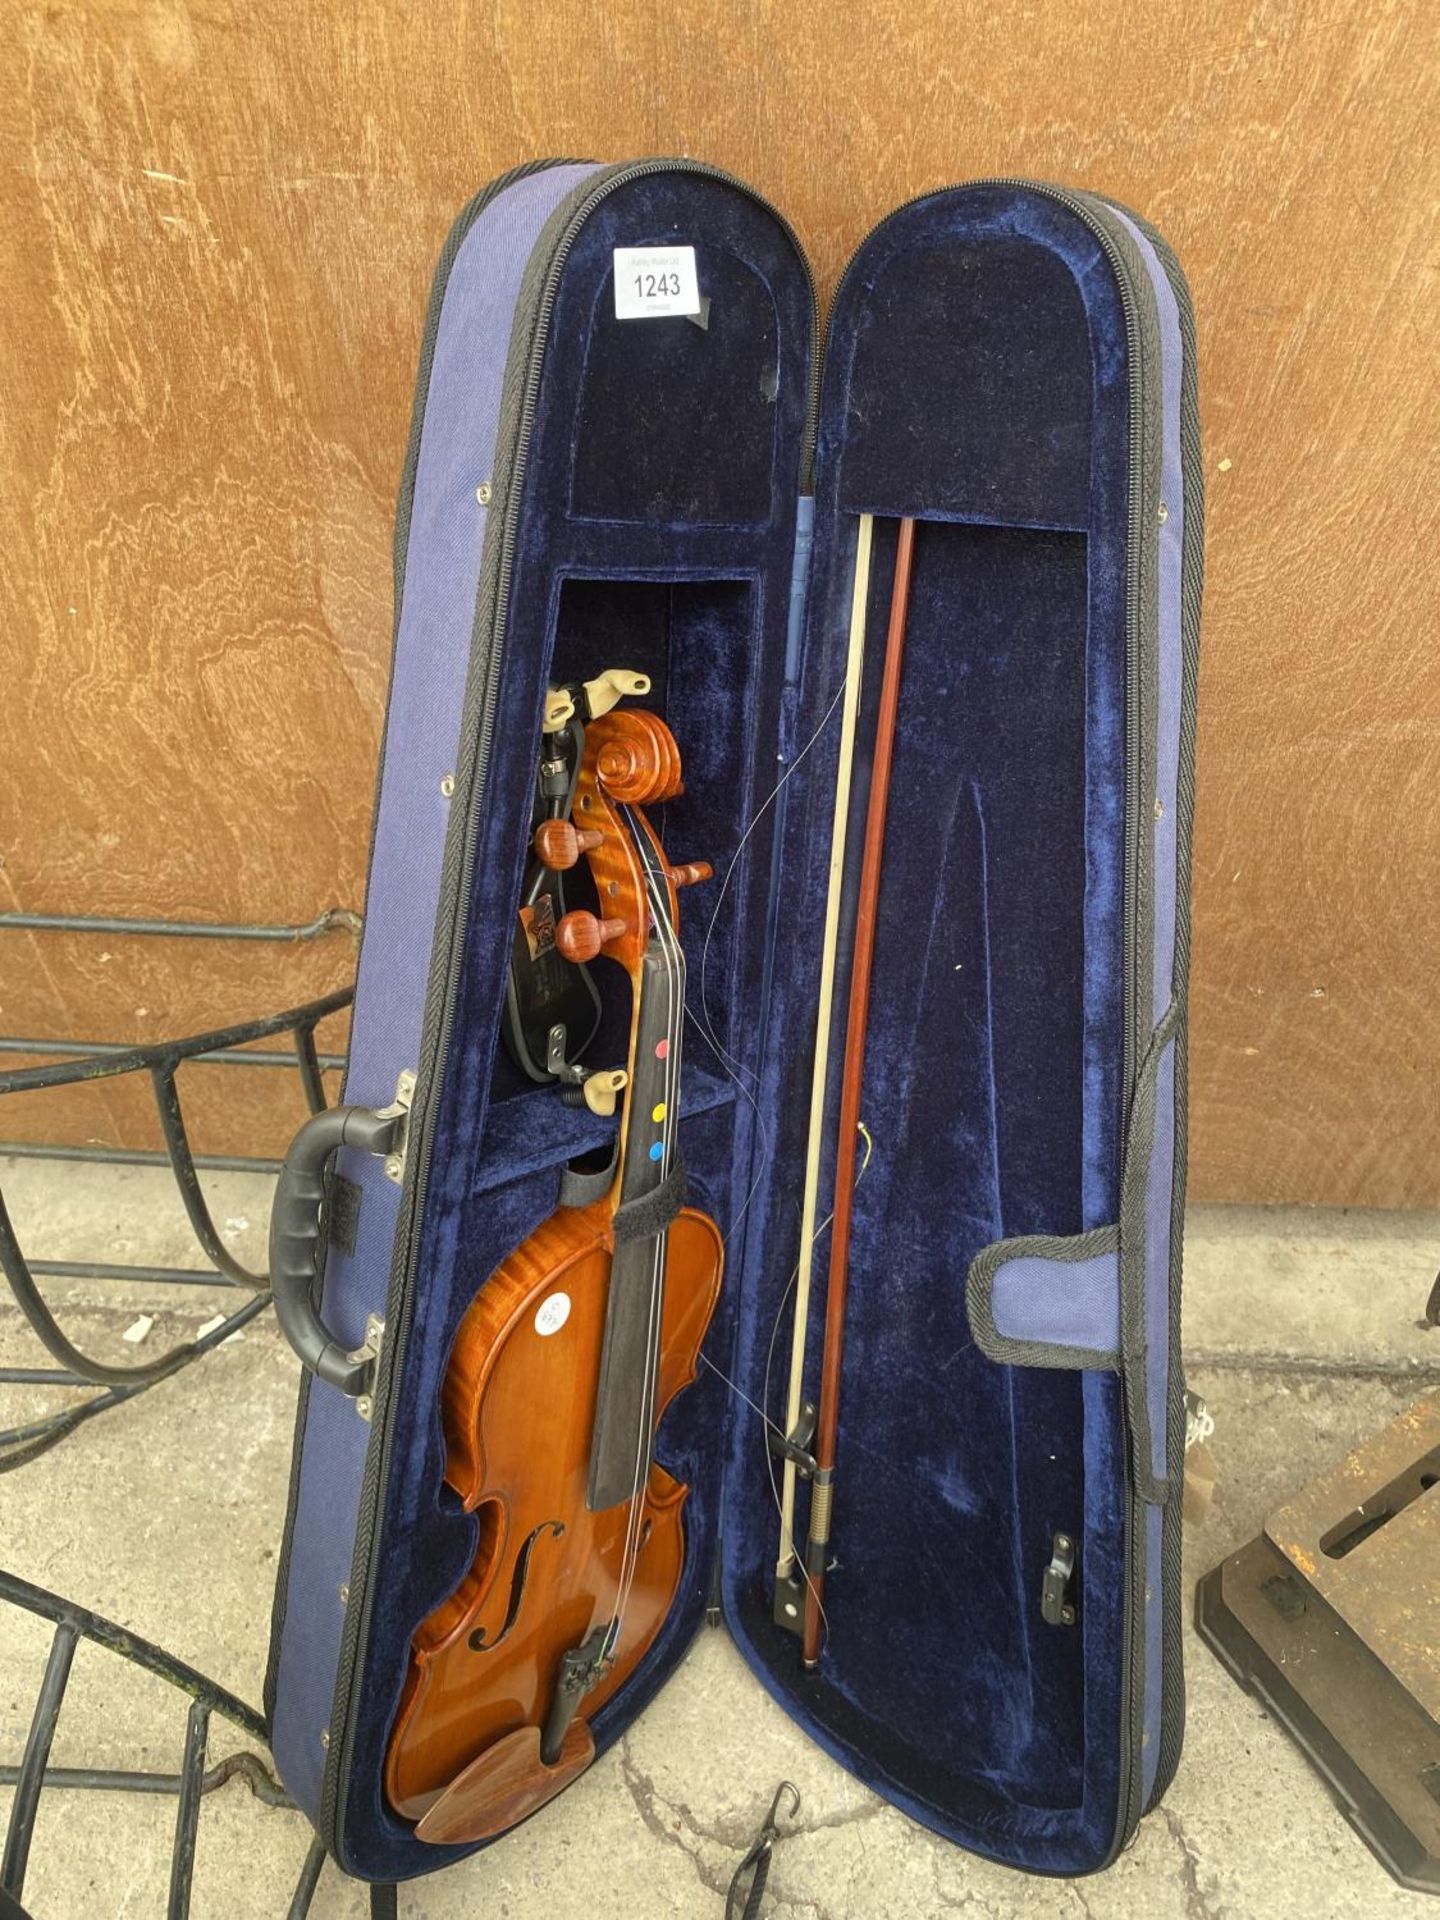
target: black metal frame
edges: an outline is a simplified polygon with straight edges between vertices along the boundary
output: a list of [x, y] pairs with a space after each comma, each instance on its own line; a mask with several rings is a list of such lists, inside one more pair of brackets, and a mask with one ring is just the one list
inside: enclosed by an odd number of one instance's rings
[[[343, 1064], [343, 1056], [319, 1056], [314, 1033], [319, 1021], [349, 1005], [354, 989], [343, 989], [282, 1013], [175, 1041], [140, 1047], [8, 1040], [3, 1051], [59, 1054], [57, 1063], [0, 1074], [0, 1097], [136, 1072], [149, 1074], [166, 1145], [164, 1154], [80, 1149], [28, 1148], [33, 1155], [171, 1166], [193, 1232], [212, 1268], [176, 1269], [74, 1261], [26, 1261], [0, 1193], [0, 1268], [32, 1329], [59, 1365], [54, 1368], [0, 1368], [0, 1385], [95, 1385], [103, 1390], [87, 1401], [0, 1433], [0, 1473], [31, 1463], [93, 1417], [142, 1393], [204, 1355], [262, 1312], [272, 1302], [267, 1276], [246, 1270], [225, 1248], [200, 1188], [200, 1169], [278, 1170], [275, 1160], [196, 1155], [191, 1146], [174, 1077], [185, 1061], [297, 1068], [311, 1114], [326, 1109], [323, 1070]], [[243, 1750], [206, 1769], [210, 1719], [218, 1713], [263, 1747], [269, 1743], [264, 1716], [199, 1671], [118, 1624], [0, 1569], [0, 1601], [52, 1622], [54, 1630], [20, 1765], [0, 1767], [0, 1785], [15, 1788], [0, 1866], [0, 1907], [22, 1896], [42, 1787], [175, 1794], [177, 1805], [167, 1906], [168, 1920], [188, 1920], [201, 1798], [238, 1774], [267, 1806], [294, 1807], [258, 1753]], [[51, 1768], [49, 1757], [75, 1654], [83, 1638], [177, 1687], [190, 1700], [179, 1772], [172, 1774], [93, 1768]], [[55, 1275], [245, 1289], [249, 1297], [206, 1335], [145, 1363], [121, 1367], [96, 1360], [70, 1342], [44, 1299], [36, 1279]], [[313, 938], [332, 926], [358, 923], [350, 913], [336, 909], [308, 927], [292, 929], [175, 926], [165, 923], [64, 921], [94, 931], [161, 932], [189, 937]], [[312, 1842], [289, 1908], [289, 1920], [305, 1920], [327, 1857], [319, 1839]], [[395, 1920], [397, 1895], [392, 1885], [371, 1887], [371, 1920]], [[249, 1047], [283, 1032], [290, 1034], [294, 1055]], [[57, 917], [7, 915], [0, 925], [58, 924]]]
[[[354, 988], [345, 988], [281, 1013], [178, 1040], [137, 1047], [109, 1047], [78, 1057], [69, 1054], [54, 1064], [0, 1073], [0, 1097], [141, 1072], [149, 1074], [166, 1145], [164, 1155], [145, 1155], [145, 1162], [170, 1165], [192, 1229], [212, 1268], [159, 1268], [99, 1262], [25, 1260], [0, 1191], [0, 1268], [30, 1325], [58, 1366], [54, 1369], [0, 1369], [0, 1384], [95, 1385], [105, 1390], [88, 1401], [22, 1426], [0, 1430], [0, 1473], [27, 1464], [89, 1419], [143, 1391], [204, 1355], [264, 1310], [270, 1300], [266, 1275], [248, 1272], [226, 1249], [200, 1188], [199, 1172], [205, 1163], [191, 1148], [175, 1077], [182, 1063], [197, 1060], [257, 1065], [292, 1064], [298, 1069], [309, 1110], [315, 1114], [327, 1105], [314, 1031], [321, 1020], [351, 1004]], [[118, 1365], [97, 1361], [77, 1348], [63, 1332], [37, 1286], [37, 1278], [58, 1275], [245, 1289], [251, 1296], [208, 1334], [142, 1364]], [[243, 1051], [249, 1043], [289, 1032], [294, 1054]], [[230, 1159], [230, 1166], [272, 1171], [275, 1161]], [[62, 1051], [46, 1042], [36, 1042], [35, 1050]]]
[[[120, 1625], [0, 1569], [0, 1604], [12, 1604], [53, 1623], [55, 1629], [20, 1765], [0, 1767], [0, 1784], [15, 1789], [0, 1865], [0, 1894], [21, 1901], [41, 1791], [44, 1786], [175, 1795], [177, 1803], [166, 1920], [189, 1920], [201, 1799], [238, 1775], [265, 1805], [293, 1809], [294, 1805], [259, 1755], [244, 1749], [206, 1768], [210, 1718], [217, 1713], [263, 1746], [269, 1744], [265, 1722], [258, 1712], [195, 1668]], [[175, 1686], [190, 1699], [179, 1772], [175, 1774], [84, 1768], [51, 1768], [49, 1757], [76, 1650], [83, 1638]], [[306, 1920], [327, 1856], [317, 1837], [307, 1853], [288, 1912], [288, 1920]], [[371, 1920], [395, 1920], [398, 1899], [394, 1885], [371, 1886]]]

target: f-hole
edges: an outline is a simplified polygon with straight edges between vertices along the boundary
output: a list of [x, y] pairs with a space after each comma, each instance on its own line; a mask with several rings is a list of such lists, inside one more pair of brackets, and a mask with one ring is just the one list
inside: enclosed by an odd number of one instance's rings
[[1436, 1448], [1413, 1463], [1399, 1476], [1353, 1511], [1321, 1538], [1320, 1547], [1327, 1557], [1338, 1560], [1344, 1558], [1440, 1481], [1440, 1448]]
[[493, 1651], [506, 1639], [514, 1627], [523, 1602], [531, 1557], [539, 1539], [548, 1533], [559, 1539], [565, 1533], [565, 1524], [557, 1519], [537, 1525], [525, 1540], [516, 1559], [508, 1608], [502, 1626], [493, 1640], [487, 1639], [483, 1629], [476, 1629], [469, 1637], [468, 1646], [475, 1652]]

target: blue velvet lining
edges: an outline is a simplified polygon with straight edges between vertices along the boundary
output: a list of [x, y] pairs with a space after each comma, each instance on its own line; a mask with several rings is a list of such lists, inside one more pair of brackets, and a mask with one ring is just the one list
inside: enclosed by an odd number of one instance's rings
[[[777, 1546], [760, 1439], [749, 1422], [733, 1425], [724, 1510], [726, 1616], [769, 1688], [848, 1766], [928, 1824], [978, 1850], [1028, 1868], [1080, 1871], [1107, 1856], [1118, 1813], [1125, 1557], [1124, 1428], [1114, 1378], [996, 1366], [972, 1344], [963, 1277], [980, 1246], [1015, 1233], [1069, 1234], [1116, 1218], [1120, 1152], [1128, 393], [1123, 310], [1101, 247], [1073, 215], [1027, 191], [978, 189], [931, 199], [896, 215], [870, 238], [842, 287], [829, 334], [821, 416], [812, 589], [797, 740], [807, 739], [840, 682], [859, 511], [878, 519], [869, 633], [883, 634], [897, 513], [919, 516], [861, 1110], [875, 1147], [856, 1196], [826, 1647], [814, 1678], [800, 1679], [795, 1640], [771, 1624], [767, 1585]], [[815, 1006], [815, 954], [779, 950], [760, 1105], [777, 1116], [775, 1155], [751, 1210], [736, 1377], [759, 1397], [771, 1321], [795, 1258], [806, 1094], [793, 1060]], [[783, 922], [819, 926], [834, 747], [832, 728], [797, 780], [781, 877]], [[1081, 1541], [1080, 1627], [1057, 1630], [1040, 1619], [1039, 1584], [1057, 1530]], [[881, 648], [867, 662], [867, 708], [873, 711]], [[851, 831], [863, 817], [868, 773], [859, 771]]]
[[[693, 1193], [728, 1233], [727, 1278], [707, 1349], [753, 1400], [782, 1403], [766, 1359], [796, 1247], [836, 726], [800, 758], [840, 686], [857, 512], [920, 515], [863, 1106], [876, 1149], [857, 1196], [827, 1650], [813, 1678], [769, 1616], [776, 1521], [761, 1424], [706, 1367], [669, 1412], [658, 1452], [691, 1489], [683, 1594], [644, 1668], [593, 1723], [602, 1749], [673, 1670], [700, 1618], [722, 1535], [725, 1615], [747, 1656], [782, 1704], [853, 1771], [946, 1835], [1020, 1866], [1074, 1872], [1103, 1859], [1116, 1825], [1126, 1469], [1119, 1390], [1112, 1376], [999, 1368], [972, 1346], [963, 1278], [978, 1247], [1005, 1234], [1074, 1232], [1115, 1218], [1119, 1160], [1127, 379], [1123, 317], [1105, 257], [1077, 218], [1026, 190], [976, 189], [919, 203], [877, 229], [845, 282], [831, 329], [820, 423], [815, 556], [802, 655], [787, 678], [785, 637], [812, 332], [808, 280], [788, 234], [762, 207], [722, 181], [663, 172], [631, 182], [602, 203], [576, 241], [562, 278], [529, 458], [453, 1042], [446, 1066], [405, 1377], [384, 1501], [381, 1560], [342, 1828], [351, 1871], [401, 1878], [445, 1862], [384, 1805], [383, 1758], [414, 1629], [460, 1579], [475, 1533], [444, 1488], [437, 1392], [456, 1325], [482, 1279], [553, 1207], [562, 1161], [591, 1137], [510, 1070], [495, 1046], [545, 683], [618, 664], [649, 671], [686, 763], [686, 790], [657, 823], [673, 859], [708, 859], [724, 877], [782, 768], [798, 767], [726, 881], [683, 897], [693, 1096], [680, 1135]], [[678, 320], [615, 323], [608, 277], [613, 246], [695, 241], [709, 326]], [[1052, 1532], [1081, 1540], [1080, 1627], [1045, 1627], [1037, 1601]], [[870, 632], [882, 633], [894, 532], [878, 524]], [[596, 1059], [617, 1047], [623, 1011], [610, 1004]], [[743, 1098], [701, 1029], [710, 1024], [743, 1081]], [[880, 647], [866, 677], [872, 715]]]

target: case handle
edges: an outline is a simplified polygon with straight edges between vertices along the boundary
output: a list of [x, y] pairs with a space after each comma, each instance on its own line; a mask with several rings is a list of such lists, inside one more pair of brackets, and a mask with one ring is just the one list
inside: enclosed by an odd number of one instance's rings
[[367, 1400], [376, 1356], [372, 1345], [350, 1352], [328, 1331], [315, 1306], [316, 1258], [321, 1236], [320, 1212], [325, 1192], [325, 1173], [331, 1154], [344, 1145], [389, 1158], [402, 1151], [409, 1104], [398, 1102], [380, 1112], [357, 1106], [329, 1108], [311, 1117], [294, 1136], [283, 1164], [274, 1200], [269, 1233], [270, 1281], [277, 1317], [286, 1336], [304, 1366], [351, 1398]]

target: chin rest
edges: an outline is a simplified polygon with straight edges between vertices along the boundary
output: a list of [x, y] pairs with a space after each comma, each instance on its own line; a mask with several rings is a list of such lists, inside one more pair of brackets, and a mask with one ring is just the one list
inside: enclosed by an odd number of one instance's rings
[[435, 1844], [471, 1843], [492, 1839], [540, 1809], [589, 1766], [595, 1757], [595, 1743], [584, 1720], [576, 1720], [568, 1729], [556, 1763], [548, 1766], [541, 1757], [541, 1728], [527, 1725], [489, 1746], [457, 1776], [429, 1808], [415, 1829], [420, 1839]]

